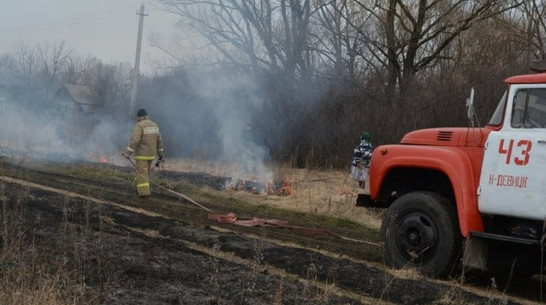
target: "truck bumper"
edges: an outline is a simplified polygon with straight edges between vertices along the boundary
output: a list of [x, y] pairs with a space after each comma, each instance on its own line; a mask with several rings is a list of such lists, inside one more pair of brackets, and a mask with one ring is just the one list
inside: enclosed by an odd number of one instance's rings
[[372, 200], [369, 194], [358, 194], [356, 202], [356, 206], [361, 207], [380, 208], [386, 208], [389, 206], [385, 203]]

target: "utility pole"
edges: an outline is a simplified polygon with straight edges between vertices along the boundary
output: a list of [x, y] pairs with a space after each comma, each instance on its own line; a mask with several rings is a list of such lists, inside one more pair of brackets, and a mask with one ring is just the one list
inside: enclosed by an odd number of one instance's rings
[[144, 17], [149, 15], [144, 13], [144, 4], [141, 4], [139, 13], [138, 11], [136, 15], [139, 15], [139, 23], [137, 41], [135, 64], [133, 72], [133, 76], [131, 92], [130, 100], [129, 113], [129, 118], [135, 117], [135, 111], [136, 97], [137, 95], [140, 72], [139, 73], [140, 58], [142, 37]]

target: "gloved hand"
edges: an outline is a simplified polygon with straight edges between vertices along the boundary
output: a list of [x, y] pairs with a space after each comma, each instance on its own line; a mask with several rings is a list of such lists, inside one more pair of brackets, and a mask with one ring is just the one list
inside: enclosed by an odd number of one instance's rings
[[164, 159], [158, 159], [155, 164], [155, 167], [159, 167], [160, 165], [160, 163], [164, 162]]
[[122, 153], [122, 155], [125, 159], [129, 159], [130, 157], [127, 153], [123, 152], [125, 153]]
[[158, 159], [155, 164], [155, 167], [159, 167], [160, 163], [163, 162], [164, 162], [164, 155], [160, 155], [159, 154]]

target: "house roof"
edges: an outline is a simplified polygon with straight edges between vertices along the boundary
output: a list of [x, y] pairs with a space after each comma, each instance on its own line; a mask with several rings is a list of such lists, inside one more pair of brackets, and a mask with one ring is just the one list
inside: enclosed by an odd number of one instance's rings
[[68, 93], [76, 103], [84, 105], [97, 106], [102, 106], [97, 100], [93, 95], [92, 91], [92, 87], [88, 86], [69, 84], [64, 84], [64, 87]]
[[66, 83], [58, 89], [55, 95], [56, 97], [61, 99], [68, 98], [78, 106], [82, 110], [87, 113], [93, 113], [97, 111], [103, 107], [103, 104], [97, 100], [92, 91], [92, 87], [90, 86], [76, 85]]

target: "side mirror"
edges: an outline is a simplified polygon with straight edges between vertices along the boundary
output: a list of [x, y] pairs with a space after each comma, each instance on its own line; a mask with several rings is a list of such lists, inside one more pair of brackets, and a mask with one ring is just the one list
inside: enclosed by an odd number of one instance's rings
[[473, 105], [474, 99], [474, 90], [475, 89], [471, 88], [470, 97], [466, 100], [467, 114], [468, 119], [472, 121], [475, 117], [475, 110]]

